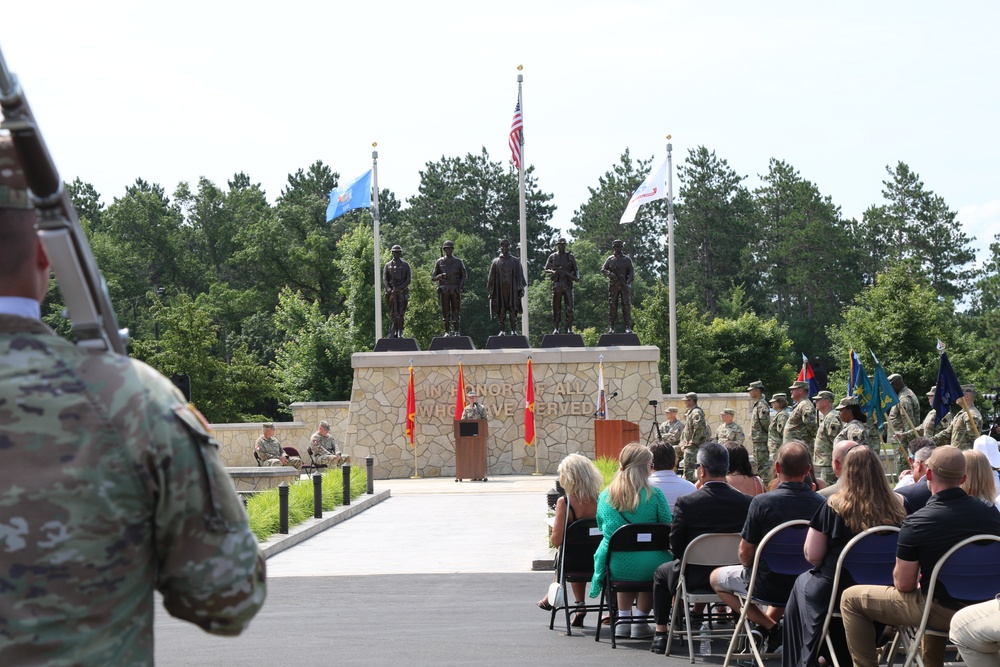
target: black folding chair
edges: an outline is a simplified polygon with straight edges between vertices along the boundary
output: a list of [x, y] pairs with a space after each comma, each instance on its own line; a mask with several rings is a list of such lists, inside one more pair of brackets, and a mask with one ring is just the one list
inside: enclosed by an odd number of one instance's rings
[[[585, 604], [579, 605], [570, 602], [571, 583], [589, 583], [594, 576], [594, 556], [602, 540], [603, 536], [597, 525], [596, 519], [580, 519], [564, 527], [563, 541], [559, 548], [559, 561], [557, 573], [557, 580], [562, 588], [564, 605], [552, 607], [550, 619], [550, 630], [554, 628], [554, 620], [558, 611], [563, 610], [565, 614], [567, 636], [572, 636], [570, 611], [600, 611], [600, 604]], [[567, 505], [567, 522], [569, 514]]]

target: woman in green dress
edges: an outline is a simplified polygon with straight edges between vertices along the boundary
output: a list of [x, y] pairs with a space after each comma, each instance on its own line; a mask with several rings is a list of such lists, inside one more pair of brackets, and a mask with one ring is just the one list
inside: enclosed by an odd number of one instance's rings
[[[603, 539], [595, 555], [595, 571], [591, 584], [590, 598], [598, 597], [602, 591], [605, 574], [605, 562], [610, 537], [620, 527], [629, 523], [671, 523], [672, 517], [667, 500], [660, 490], [649, 485], [648, 480], [651, 471], [652, 455], [648, 447], [637, 443], [630, 443], [623, 448], [619, 458], [620, 468], [609, 485], [601, 494], [598, 501], [597, 522], [603, 534]], [[610, 565], [614, 577], [632, 580], [652, 579], [654, 572], [658, 566], [673, 559], [669, 551], [613, 553]], [[626, 593], [618, 595], [619, 616], [623, 619], [632, 615], [632, 609], [635, 604], [637, 617], [646, 617], [652, 608], [652, 592], [638, 594]], [[616, 625], [616, 637], [646, 638], [653, 635], [649, 624]]]

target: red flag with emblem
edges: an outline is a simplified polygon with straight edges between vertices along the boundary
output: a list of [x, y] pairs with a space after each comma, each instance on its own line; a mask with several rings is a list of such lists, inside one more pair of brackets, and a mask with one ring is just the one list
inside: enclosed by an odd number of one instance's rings
[[527, 362], [526, 397], [526, 403], [524, 420], [525, 438], [525, 444], [529, 446], [534, 444], [535, 436], [535, 417], [534, 413], [535, 407], [535, 401], [533, 381], [532, 364], [530, 357]]
[[457, 384], [456, 401], [454, 419], [458, 420], [462, 419], [465, 406], [465, 394], [466, 392], [464, 380], [464, 376], [462, 363], [460, 360], [458, 367], [458, 377]]
[[406, 414], [406, 435], [409, 440], [410, 447], [414, 447], [415, 417], [416, 412], [415, 403], [415, 394], [413, 370], [412, 364], [409, 368], [409, 379], [407, 395]]

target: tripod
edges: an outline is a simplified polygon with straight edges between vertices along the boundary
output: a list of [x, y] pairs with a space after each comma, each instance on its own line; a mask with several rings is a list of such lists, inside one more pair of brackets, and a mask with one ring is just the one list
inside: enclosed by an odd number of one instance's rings
[[651, 440], [655, 431], [656, 437], [656, 442], [658, 443], [662, 442], [662, 436], [658, 422], [657, 407], [658, 401], [654, 400], [650, 400], [648, 405], [652, 407], [653, 413], [653, 426], [650, 430], [647, 436], [646, 445], [649, 446]]

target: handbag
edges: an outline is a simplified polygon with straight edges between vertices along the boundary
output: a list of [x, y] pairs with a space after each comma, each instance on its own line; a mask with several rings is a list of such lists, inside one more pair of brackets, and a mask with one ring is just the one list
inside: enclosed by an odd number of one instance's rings
[[564, 590], [559, 582], [552, 582], [549, 587], [547, 596], [547, 600], [550, 605], [555, 608], [561, 608], [566, 606]]

